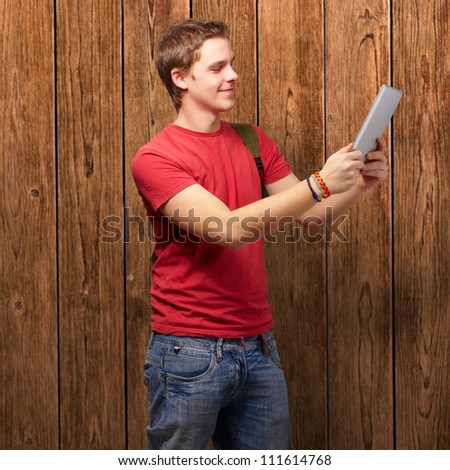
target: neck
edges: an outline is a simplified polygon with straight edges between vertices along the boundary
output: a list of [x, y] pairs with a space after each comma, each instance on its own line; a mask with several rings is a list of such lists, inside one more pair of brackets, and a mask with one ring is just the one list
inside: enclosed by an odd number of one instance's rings
[[220, 128], [220, 114], [200, 113], [186, 113], [181, 108], [174, 123], [179, 126], [193, 131], [209, 133], [218, 131]]

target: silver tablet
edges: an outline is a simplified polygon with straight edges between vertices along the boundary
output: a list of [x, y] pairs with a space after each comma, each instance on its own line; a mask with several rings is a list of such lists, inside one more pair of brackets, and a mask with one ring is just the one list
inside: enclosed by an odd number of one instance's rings
[[377, 145], [376, 139], [382, 136], [400, 100], [402, 96], [402, 92], [395, 88], [383, 84], [361, 128], [355, 140], [353, 147], [354, 150], [360, 150], [363, 154], [362, 159], [365, 160], [365, 155], [369, 152], [376, 149]]

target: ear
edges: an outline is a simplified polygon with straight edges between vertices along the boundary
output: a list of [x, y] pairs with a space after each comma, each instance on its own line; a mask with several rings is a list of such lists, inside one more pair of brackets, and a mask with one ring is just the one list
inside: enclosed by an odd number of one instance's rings
[[177, 68], [175, 68], [171, 70], [171, 77], [174, 84], [179, 88], [183, 90], [187, 90], [188, 87], [186, 79], [186, 75], [184, 71]]

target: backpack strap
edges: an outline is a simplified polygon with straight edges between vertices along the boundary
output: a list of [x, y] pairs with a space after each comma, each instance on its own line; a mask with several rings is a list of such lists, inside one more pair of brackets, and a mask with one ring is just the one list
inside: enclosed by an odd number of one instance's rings
[[269, 196], [269, 195], [265, 186], [263, 176], [264, 169], [260, 154], [260, 150], [259, 139], [255, 129], [251, 124], [245, 123], [230, 123], [239, 136], [246, 147], [253, 156], [260, 177], [262, 196], [264, 198]]

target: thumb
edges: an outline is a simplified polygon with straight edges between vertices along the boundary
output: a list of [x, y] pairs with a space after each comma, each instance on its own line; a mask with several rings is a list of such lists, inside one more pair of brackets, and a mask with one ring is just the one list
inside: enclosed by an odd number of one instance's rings
[[351, 151], [353, 146], [353, 142], [340, 149], [336, 154], [346, 153]]

